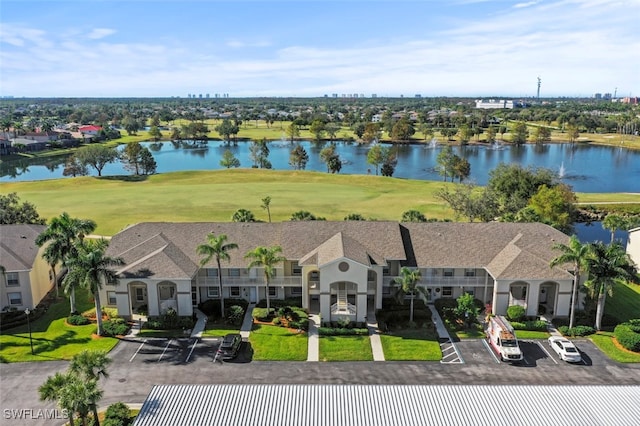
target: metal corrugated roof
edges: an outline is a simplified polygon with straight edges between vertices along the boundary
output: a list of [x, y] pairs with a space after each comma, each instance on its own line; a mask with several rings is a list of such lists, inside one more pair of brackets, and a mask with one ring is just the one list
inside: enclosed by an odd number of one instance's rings
[[250, 426], [372, 426], [453, 425], [555, 426], [566, 422], [581, 425], [627, 425], [638, 424], [637, 402], [640, 398], [640, 386], [485, 386], [323, 385], [157, 385], [152, 388], [133, 426], [179, 426], [183, 425]]

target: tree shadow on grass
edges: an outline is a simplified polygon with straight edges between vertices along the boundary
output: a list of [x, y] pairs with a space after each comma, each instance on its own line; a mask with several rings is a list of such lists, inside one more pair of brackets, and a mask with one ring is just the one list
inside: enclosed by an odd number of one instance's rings
[[32, 337], [30, 340], [29, 336], [14, 336], [12, 337], [22, 339], [18, 341], [5, 342], [2, 345], [3, 350], [14, 347], [29, 348], [32, 341], [33, 343], [34, 356], [35, 355], [41, 356], [53, 359], [64, 359], [61, 357], [42, 355], [46, 352], [53, 352], [61, 347], [73, 344], [83, 344], [85, 345], [91, 341], [91, 337], [78, 337], [76, 332], [70, 330], [58, 336], [53, 339], [49, 339], [40, 337]]

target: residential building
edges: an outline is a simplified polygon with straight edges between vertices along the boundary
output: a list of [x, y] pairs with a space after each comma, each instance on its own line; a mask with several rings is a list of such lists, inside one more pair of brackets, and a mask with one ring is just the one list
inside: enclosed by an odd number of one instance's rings
[[102, 127], [94, 125], [86, 125], [82, 126], [79, 126], [77, 131], [86, 136], [94, 136], [98, 134], [102, 128]]
[[[423, 276], [419, 284], [427, 290], [426, 302], [442, 298], [456, 298], [467, 292], [489, 306], [494, 313], [505, 314], [509, 305], [523, 305], [528, 315], [536, 315], [541, 307], [552, 316], [568, 316], [573, 276], [564, 267], [549, 268], [549, 262], [559, 254], [552, 248], [555, 243], [569, 243], [566, 235], [546, 225], [537, 223], [405, 223], [374, 221], [327, 222], [322, 220], [278, 223], [142, 223], [126, 228], [111, 239], [107, 255], [122, 258], [125, 264], [117, 269], [118, 281], [103, 287], [103, 301], [117, 308], [120, 315], [128, 317], [141, 309], [155, 316], [173, 307], [180, 315], [191, 315], [195, 306], [206, 300], [219, 298], [218, 273], [214, 259], [203, 267], [199, 267], [200, 257], [196, 253], [197, 246], [205, 243], [207, 234], [224, 235], [239, 248], [229, 252], [230, 260], [222, 263], [223, 294], [225, 298], [242, 298], [254, 303], [265, 299], [268, 290], [270, 298], [301, 298], [303, 307], [319, 312], [325, 321], [347, 317], [353, 321], [364, 321], [368, 312], [382, 308], [383, 298], [392, 296], [395, 279], [403, 266], [420, 269]], [[256, 247], [280, 245], [285, 261], [277, 266], [267, 290], [261, 268], [249, 268], [245, 254]]]
[[38, 305], [43, 298], [53, 288], [53, 283], [49, 265], [41, 257], [43, 249], [35, 244], [36, 237], [47, 228], [43, 225], [21, 225], [0, 225], [0, 264], [4, 269], [0, 283], [0, 306], [3, 310], [33, 308]]
[[633, 262], [640, 268], [640, 227], [629, 230], [628, 235], [628, 239], [627, 243], [626, 250], [630, 257]]

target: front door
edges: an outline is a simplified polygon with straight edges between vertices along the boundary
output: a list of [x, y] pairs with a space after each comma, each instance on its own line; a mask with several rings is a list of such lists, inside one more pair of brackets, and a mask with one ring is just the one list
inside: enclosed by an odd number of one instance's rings
[[257, 294], [256, 287], [250, 287], [249, 290], [249, 302], [252, 303], [257, 303]]

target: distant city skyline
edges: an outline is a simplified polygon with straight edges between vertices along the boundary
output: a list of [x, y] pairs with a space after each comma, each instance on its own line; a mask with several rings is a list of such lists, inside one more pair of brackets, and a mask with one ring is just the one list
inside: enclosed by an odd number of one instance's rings
[[497, 0], [330, 1], [206, 0], [179, 1], [173, 0], [82, 0], [60, 1], [2, 0], [0, 7], [0, 97], [185, 97], [189, 94], [238, 97], [317, 97], [350, 94], [384, 97], [444, 96], [536, 98], [540, 76], [540, 97], [593, 97], [595, 93], [617, 93], [617, 97], [640, 96], [640, 39], [637, 32], [640, 0], [541, 0], [525, 1]]

